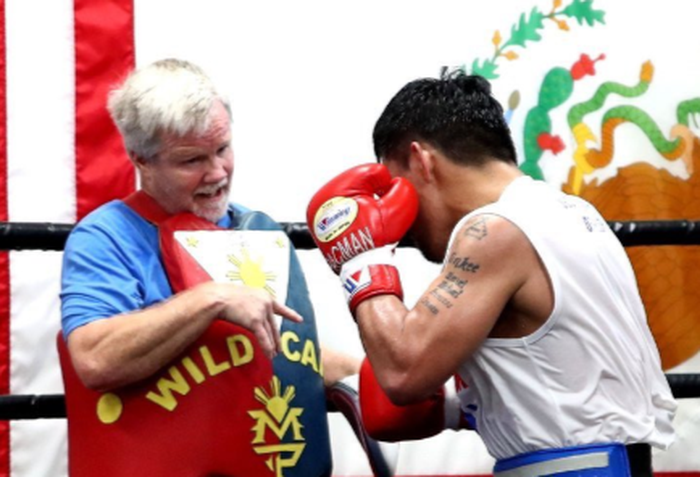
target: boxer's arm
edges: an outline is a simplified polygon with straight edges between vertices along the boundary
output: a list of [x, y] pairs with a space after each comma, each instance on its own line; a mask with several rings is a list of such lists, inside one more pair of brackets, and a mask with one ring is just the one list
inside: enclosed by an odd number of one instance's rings
[[301, 317], [289, 308], [276, 302], [264, 291], [237, 285], [208, 282], [174, 296], [168, 300], [145, 309], [91, 322], [72, 331], [68, 337], [67, 344], [77, 374], [87, 387], [100, 390], [116, 388], [144, 379], [163, 367], [203, 333], [215, 318], [225, 319], [253, 331], [266, 355], [273, 357], [279, 349], [279, 334], [273, 318], [274, 313], [295, 321], [300, 321]]
[[524, 234], [509, 221], [495, 216], [479, 216], [470, 221], [458, 232], [443, 269], [410, 310], [396, 296], [384, 295], [370, 298], [359, 304], [355, 315], [360, 328], [362, 340], [379, 382], [394, 404], [408, 404], [428, 398], [467, 360], [488, 336], [512, 296], [527, 282], [532, 270], [539, 266], [538, 257]]
[[506, 305], [540, 265], [537, 255], [524, 234], [513, 224], [503, 218], [489, 217], [489, 226], [484, 215], [477, 217], [458, 232], [442, 271], [410, 311], [404, 304], [402, 288], [397, 268], [391, 263], [393, 246], [411, 226], [418, 208], [417, 196], [410, 183], [391, 176], [383, 165], [361, 165], [344, 172], [329, 182], [313, 196], [307, 209], [307, 222], [313, 238], [331, 268], [340, 275], [347, 294], [349, 306], [360, 327], [362, 341], [379, 383], [394, 404], [410, 404], [430, 397], [486, 339]]

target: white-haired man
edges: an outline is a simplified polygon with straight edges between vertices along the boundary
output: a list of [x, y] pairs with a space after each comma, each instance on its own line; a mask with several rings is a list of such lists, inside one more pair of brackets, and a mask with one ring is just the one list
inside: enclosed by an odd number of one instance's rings
[[[110, 95], [108, 107], [140, 180], [140, 191], [127, 198], [106, 203], [76, 225], [65, 246], [62, 282], [62, 356], [68, 408], [71, 475], [133, 476], [178, 475], [261, 475], [272, 470], [279, 475], [328, 476], [331, 467], [322, 369], [333, 380], [358, 371], [358, 360], [331, 351], [320, 353], [313, 312], [304, 278], [292, 245], [276, 223], [265, 215], [228, 202], [234, 164], [230, 105], [199, 66], [182, 60], [165, 59], [136, 70]], [[226, 233], [226, 249], [215, 254], [208, 235], [199, 235], [203, 230]], [[261, 283], [247, 265], [272, 268], [275, 283]], [[229, 281], [216, 279], [206, 266], [227, 263]], [[177, 240], [181, 233], [190, 234], [185, 245]]]

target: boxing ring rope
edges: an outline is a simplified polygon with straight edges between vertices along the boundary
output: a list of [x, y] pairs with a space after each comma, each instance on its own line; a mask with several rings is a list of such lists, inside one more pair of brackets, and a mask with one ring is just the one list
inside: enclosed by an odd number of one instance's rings
[[[665, 245], [700, 246], [700, 221], [676, 220], [661, 220], [657, 221], [609, 221], [608, 224], [625, 247], [642, 246], [661, 246]], [[0, 251], [26, 251], [30, 250], [53, 251], [62, 251], [73, 224], [56, 223], [0, 222]], [[66, 412], [64, 394], [49, 394], [45, 395], [0, 395], [0, 420], [12, 420], [58, 418], [66, 418]], [[676, 399], [700, 397], [700, 373], [667, 373], [666, 376]], [[281, 226], [297, 250], [310, 250], [316, 247], [305, 223], [283, 222]], [[410, 243], [406, 241], [398, 245], [402, 247], [410, 247]]]
[[[609, 221], [609, 225], [625, 247], [635, 246], [670, 245], [700, 245], [700, 221], [676, 220], [657, 220], [655, 221]], [[73, 226], [73, 224], [51, 223], [13, 222], [0, 222], [0, 251], [15, 250], [34, 250], [57, 251], [63, 250], [66, 239]], [[282, 222], [281, 226], [295, 246], [297, 250], [308, 250], [316, 248], [306, 224], [293, 222]], [[401, 243], [400, 246], [409, 246], [409, 243]]]

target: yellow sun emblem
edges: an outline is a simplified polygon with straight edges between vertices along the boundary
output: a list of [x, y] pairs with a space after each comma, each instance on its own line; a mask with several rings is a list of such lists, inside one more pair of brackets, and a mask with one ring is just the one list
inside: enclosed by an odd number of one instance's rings
[[288, 412], [290, 402], [295, 398], [295, 387], [291, 385], [285, 388], [284, 393], [282, 395], [281, 383], [278, 377], [274, 376], [271, 383], [272, 387], [271, 397], [264, 389], [256, 388], [254, 392], [256, 399], [266, 407], [269, 414], [273, 416], [277, 422], [282, 422]]
[[248, 286], [255, 288], [260, 288], [268, 291], [271, 295], [275, 296], [275, 290], [269, 285], [276, 280], [277, 275], [271, 272], [268, 272], [263, 269], [262, 258], [256, 261], [250, 255], [247, 249], [242, 249], [242, 259], [233, 254], [228, 255], [228, 261], [237, 267], [236, 271], [227, 272], [226, 277], [232, 281], [239, 281]]

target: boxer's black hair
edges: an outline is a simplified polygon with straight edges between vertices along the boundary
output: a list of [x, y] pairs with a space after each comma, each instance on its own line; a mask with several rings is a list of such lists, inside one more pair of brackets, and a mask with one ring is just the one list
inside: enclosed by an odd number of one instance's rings
[[407, 161], [408, 145], [411, 141], [423, 140], [439, 150], [453, 162], [465, 164], [480, 164], [488, 160], [495, 159], [517, 164], [516, 152], [509, 128], [505, 119], [503, 108], [491, 93], [491, 84], [484, 78], [477, 75], [467, 75], [459, 72], [440, 78], [423, 78], [408, 83], [392, 98], [375, 124], [373, 133], [374, 151], [379, 161], [388, 157], [401, 161]]

